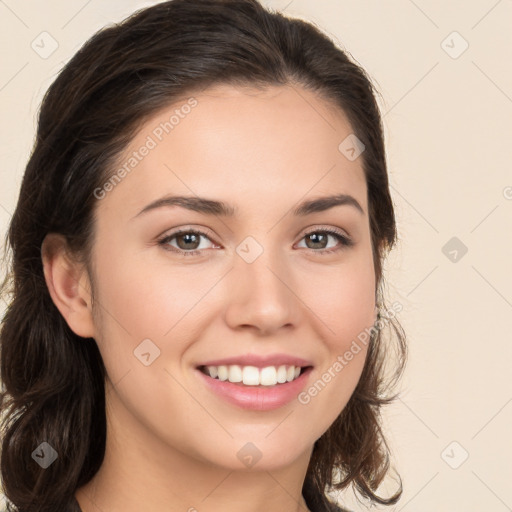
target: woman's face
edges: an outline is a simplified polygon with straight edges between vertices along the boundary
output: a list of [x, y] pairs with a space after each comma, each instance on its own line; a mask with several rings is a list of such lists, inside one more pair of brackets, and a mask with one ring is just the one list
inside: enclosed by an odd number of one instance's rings
[[[368, 215], [367, 190], [360, 157], [350, 147], [352, 129], [345, 116], [304, 89], [296, 87], [271, 87], [263, 91], [217, 85], [162, 111], [144, 125], [120, 160], [118, 178], [94, 193], [98, 197], [93, 258], [95, 301], [95, 337], [107, 370], [107, 413], [110, 426], [116, 434], [136, 435], [144, 455], [167, 457], [172, 452], [206, 463], [233, 469], [254, 465], [262, 469], [277, 468], [309, 455], [315, 441], [325, 432], [346, 405], [360, 377], [367, 350], [360, 342], [357, 354], [352, 342], [375, 321], [375, 280]], [[226, 358], [240, 365], [247, 379], [261, 374], [243, 366], [273, 367], [263, 372], [266, 379], [286, 375], [287, 363], [310, 368], [295, 382], [256, 387], [213, 379], [197, 369], [207, 363], [217, 366]], [[356, 200], [328, 208], [297, 209], [310, 200], [344, 194]], [[189, 202], [150, 207], [153, 202], [175, 196], [189, 196]], [[350, 246], [325, 230], [334, 230], [353, 241]], [[223, 215], [216, 202], [236, 211], [233, 215]], [[214, 201], [200, 208], [198, 200]], [[242, 361], [251, 355], [260, 359]]]

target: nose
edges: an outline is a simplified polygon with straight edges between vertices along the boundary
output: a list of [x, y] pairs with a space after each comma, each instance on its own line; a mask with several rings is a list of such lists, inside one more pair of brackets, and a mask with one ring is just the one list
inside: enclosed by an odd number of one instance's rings
[[298, 285], [294, 282], [292, 272], [276, 258], [272, 258], [269, 251], [265, 251], [253, 263], [248, 263], [241, 258], [237, 259], [234, 267], [229, 276], [229, 294], [225, 315], [226, 322], [234, 330], [251, 329], [261, 336], [266, 336], [274, 333], [284, 327], [290, 328], [298, 324], [301, 307], [301, 302], [298, 296]]

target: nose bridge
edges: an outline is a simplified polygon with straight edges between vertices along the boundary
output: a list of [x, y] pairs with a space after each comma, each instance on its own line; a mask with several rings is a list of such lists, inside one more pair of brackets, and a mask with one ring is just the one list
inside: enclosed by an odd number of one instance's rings
[[[281, 245], [271, 246], [270, 242], [271, 236], [266, 234], [262, 243], [252, 236], [246, 238], [236, 248], [237, 253], [231, 275], [230, 297], [228, 299], [228, 319], [233, 326], [250, 324], [262, 330], [270, 331], [294, 321], [294, 295], [290, 289], [291, 274], [286, 264]], [[263, 235], [257, 237], [262, 240]]]
[[287, 279], [288, 269], [285, 264], [281, 246], [272, 246], [270, 233], [265, 235], [253, 236], [246, 237], [236, 248], [237, 257], [235, 267], [236, 278], [245, 282], [247, 286], [251, 287], [255, 293], [265, 292], [274, 294], [276, 293], [288, 295], [289, 294], [285, 291], [286, 287], [284, 283]]

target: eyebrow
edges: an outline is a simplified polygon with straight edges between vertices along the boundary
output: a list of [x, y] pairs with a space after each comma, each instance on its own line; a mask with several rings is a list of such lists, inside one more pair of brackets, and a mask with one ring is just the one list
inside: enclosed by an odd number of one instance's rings
[[[143, 214], [158, 208], [177, 206], [193, 211], [208, 215], [227, 217], [233, 217], [239, 212], [237, 208], [222, 201], [215, 200], [193, 196], [177, 196], [167, 195], [152, 202], [143, 208], [134, 218], [138, 217]], [[353, 206], [360, 214], [364, 215], [365, 213], [358, 201], [353, 196], [346, 194], [337, 194], [337, 195], [322, 197], [305, 201], [298, 205], [293, 211], [293, 215], [302, 217], [311, 214], [325, 211], [337, 206]]]

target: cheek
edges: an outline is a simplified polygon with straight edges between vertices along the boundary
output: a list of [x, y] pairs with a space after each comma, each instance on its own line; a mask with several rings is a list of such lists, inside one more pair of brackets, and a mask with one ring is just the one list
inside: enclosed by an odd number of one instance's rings
[[171, 263], [164, 258], [147, 263], [143, 253], [115, 254], [115, 246], [104, 247], [102, 254], [97, 253], [96, 274], [100, 318], [97, 326], [99, 331], [96, 339], [112, 381], [120, 378], [129, 370], [139, 369], [141, 364], [136, 355], [142, 342], [163, 356], [154, 359], [150, 367], [162, 369], [169, 360], [177, 359], [199, 333], [200, 323], [196, 321], [198, 316], [215, 307], [209, 293], [219, 280], [219, 273], [210, 269], [199, 273], [193, 266]]
[[299, 402], [312, 405], [312, 410], [317, 408], [327, 410], [332, 422], [345, 406], [358, 383], [365, 363], [370, 338], [369, 333], [375, 319], [375, 278], [372, 258], [354, 258], [354, 264], [342, 266], [335, 272], [318, 277], [314, 293], [310, 292], [308, 301], [315, 315], [320, 318], [321, 333], [317, 334], [323, 340], [326, 353], [321, 366], [315, 373], [314, 385], [308, 389]]
[[345, 351], [361, 332], [373, 325], [375, 318], [375, 276], [371, 251], [356, 251], [340, 265], [315, 272], [315, 279], [308, 278], [310, 282], [307, 303], [324, 325], [324, 334], [322, 338], [326, 340], [331, 350], [336, 352]]

